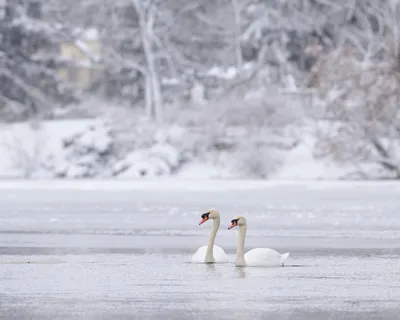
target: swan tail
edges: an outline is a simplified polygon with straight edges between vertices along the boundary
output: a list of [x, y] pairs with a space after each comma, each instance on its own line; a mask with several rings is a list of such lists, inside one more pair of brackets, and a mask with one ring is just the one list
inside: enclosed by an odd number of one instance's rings
[[290, 256], [290, 252], [288, 252], [281, 255], [281, 259], [282, 265], [286, 259]]

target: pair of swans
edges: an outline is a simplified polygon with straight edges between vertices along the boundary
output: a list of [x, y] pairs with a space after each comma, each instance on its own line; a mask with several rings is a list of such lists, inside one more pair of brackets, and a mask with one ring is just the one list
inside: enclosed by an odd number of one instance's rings
[[[239, 235], [236, 256], [235, 265], [242, 267], [247, 266], [270, 267], [280, 267], [284, 266], [284, 261], [288, 258], [290, 253], [281, 254], [273, 249], [265, 248], [256, 248], [249, 251], [245, 254], [244, 251], [245, 238], [247, 229], [246, 218], [239, 216], [231, 220], [231, 224], [228, 229], [239, 227]], [[201, 215], [202, 219], [199, 224], [200, 225], [209, 220], [213, 220], [213, 224], [211, 233], [209, 237], [208, 245], [200, 247], [192, 257], [192, 262], [203, 263], [225, 263], [229, 261], [229, 259], [224, 250], [220, 247], [214, 244], [217, 232], [220, 225], [220, 214], [215, 209]]]

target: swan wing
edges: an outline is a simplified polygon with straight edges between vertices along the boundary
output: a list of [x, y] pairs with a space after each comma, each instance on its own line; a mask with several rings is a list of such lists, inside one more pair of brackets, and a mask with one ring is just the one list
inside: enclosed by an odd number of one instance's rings
[[[215, 262], [216, 263], [224, 263], [229, 262], [229, 260], [227, 255], [223, 249], [219, 246], [214, 244], [213, 249], [213, 254]], [[207, 245], [204, 245], [198, 249], [192, 257], [192, 262], [199, 263], [204, 263], [205, 258], [207, 250]]]
[[206, 255], [207, 245], [203, 245], [196, 251], [192, 257], [192, 262], [199, 263], [204, 263], [205, 255]]
[[245, 254], [245, 259], [247, 267], [248, 266], [274, 267], [279, 267], [283, 266], [283, 261], [286, 260], [289, 254], [282, 255], [275, 250], [267, 248], [256, 248], [249, 251]]
[[229, 262], [229, 259], [227, 255], [223, 249], [219, 246], [218, 245], [214, 245], [213, 251], [214, 257], [216, 263], [224, 263]]

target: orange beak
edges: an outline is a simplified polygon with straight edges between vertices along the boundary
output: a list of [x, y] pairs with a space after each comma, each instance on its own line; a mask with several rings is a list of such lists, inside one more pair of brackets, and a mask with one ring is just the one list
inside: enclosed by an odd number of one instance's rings
[[237, 223], [236, 222], [232, 222], [230, 226], [229, 225], [228, 230], [233, 228], [237, 226]]
[[203, 224], [205, 222], [209, 219], [208, 217], [204, 217], [200, 222], [199, 225]]

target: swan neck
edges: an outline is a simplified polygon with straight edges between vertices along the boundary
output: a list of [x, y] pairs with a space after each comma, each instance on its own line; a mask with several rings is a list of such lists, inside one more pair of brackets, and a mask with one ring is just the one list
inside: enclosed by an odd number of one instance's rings
[[213, 249], [217, 232], [219, 228], [220, 224], [220, 218], [218, 217], [213, 220], [213, 224], [211, 232], [209, 238], [206, 256], [206, 261], [207, 259], [210, 263], [211, 262], [214, 260], [213, 255]]
[[244, 248], [246, 232], [246, 226], [240, 226], [239, 229], [239, 233], [237, 249], [236, 258], [236, 265], [243, 265], [245, 264], [244, 255]]

